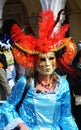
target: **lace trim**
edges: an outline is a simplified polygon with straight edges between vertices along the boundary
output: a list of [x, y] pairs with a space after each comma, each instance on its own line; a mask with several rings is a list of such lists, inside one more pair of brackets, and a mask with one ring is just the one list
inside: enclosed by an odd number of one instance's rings
[[11, 130], [18, 126], [18, 124], [23, 123], [25, 122], [20, 118], [15, 118], [17, 119], [13, 119], [4, 129], [5, 130]]

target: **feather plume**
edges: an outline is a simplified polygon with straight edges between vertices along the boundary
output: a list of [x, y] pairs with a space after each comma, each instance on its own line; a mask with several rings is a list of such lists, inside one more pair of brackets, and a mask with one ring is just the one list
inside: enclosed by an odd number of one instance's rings
[[47, 37], [48, 38], [51, 34], [53, 29], [54, 23], [54, 16], [52, 11], [51, 10], [47, 10], [43, 12], [42, 12], [39, 14], [40, 18], [38, 22], [39, 27], [39, 31], [38, 34], [39, 32], [39, 36], [40, 38]]
[[27, 35], [23, 32], [22, 31], [20, 27], [16, 24], [14, 24], [11, 29], [11, 35], [14, 40], [15, 43], [18, 43], [18, 45], [22, 46], [23, 50], [35, 50], [35, 39], [37, 39], [33, 36], [29, 35]]
[[57, 32], [55, 32], [53, 36], [53, 40], [54, 42], [53, 43], [57, 44], [58, 41], [63, 39], [65, 36], [66, 32], [67, 32], [70, 25], [71, 24], [64, 24], [66, 25], [62, 25]]

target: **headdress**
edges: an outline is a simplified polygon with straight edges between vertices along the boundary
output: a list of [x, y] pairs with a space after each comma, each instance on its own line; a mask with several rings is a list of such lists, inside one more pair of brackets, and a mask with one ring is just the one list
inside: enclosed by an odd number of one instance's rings
[[[55, 27], [58, 22], [57, 19], [55, 22], [54, 18], [54, 14], [51, 10], [47, 10], [45, 11], [44, 11], [39, 14], [38, 27], [39, 27], [38, 32], [38, 37], [36, 36], [30, 35], [26, 35], [22, 30], [17, 24], [13, 24], [12, 28], [11, 29], [11, 35], [14, 41], [14, 45], [12, 50], [13, 52], [14, 58], [15, 58], [17, 62], [26, 67], [34, 68], [36, 66], [34, 66], [36, 62], [37, 58], [40, 53], [46, 53], [50, 51], [52, 51], [56, 52], [61, 49], [65, 46], [66, 46], [66, 50], [64, 54], [62, 56], [64, 60], [67, 64], [75, 57], [76, 53], [76, 46], [74, 42], [71, 37], [67, 38], [65, 38], [65, 35], [68, 30], [68, 29], [70, 25], [68, 24], [63, 25], [55, 32], [53, 32], [53, 31]], [[69, 56], [67, 59], [67, 55]]]

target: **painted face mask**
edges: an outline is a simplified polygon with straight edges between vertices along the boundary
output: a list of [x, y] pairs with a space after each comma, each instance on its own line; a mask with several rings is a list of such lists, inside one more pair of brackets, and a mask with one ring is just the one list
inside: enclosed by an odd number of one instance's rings
[[48, 75], [52, 74], [56, 67], [56, 58], [54, 52], [47, 52], [49, 53], [44, 53], [40, 54], [36, 65], [37, 69], [37, 71], [41, 73], [41, 74]]

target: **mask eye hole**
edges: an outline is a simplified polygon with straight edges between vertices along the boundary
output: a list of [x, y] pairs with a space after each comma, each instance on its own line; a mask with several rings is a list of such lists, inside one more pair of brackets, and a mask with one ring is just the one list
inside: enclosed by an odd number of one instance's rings
[[53, 60], [54, 58], [55, 57], [50, 57], [49, 60]]
[[45, 61], [45, 58], [40, 58], [41, 61]]

